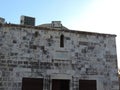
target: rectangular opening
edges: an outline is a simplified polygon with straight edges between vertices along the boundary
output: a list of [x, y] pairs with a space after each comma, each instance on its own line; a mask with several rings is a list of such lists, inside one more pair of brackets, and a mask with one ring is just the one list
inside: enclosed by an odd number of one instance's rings
[[70, 80], [65, 80], [57, 79], [53, 79], [52, 82], [52, 90], [70, 90]]
[[96, 81], [97, 80], [79, 80], [79, 90], [97, 90], [96, 83], [97, 85]]
[[43, 79], [41, 78], [23, 78], [22, 81], [22, 90], [43, 90]]

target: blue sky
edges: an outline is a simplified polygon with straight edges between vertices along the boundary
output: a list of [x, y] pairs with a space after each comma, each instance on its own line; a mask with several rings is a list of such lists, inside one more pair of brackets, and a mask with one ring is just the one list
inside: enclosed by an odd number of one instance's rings
[[65, 21], [69, 19], [71, 19], [71, 17], [76, 16], [79, 12], [79, 14], [83, 12], [81, 11], [84, 11], [85, 6], [91, 1], [87, 0], [74, 0], [76, 1], [72, 0], [30, 0], [32, 1], [28, 0], [1, 0], [0, 12], [1, 11], [2, 11], [1, 16], [2, 17], [7, 18], [5, 19], [9, 22], [19, 23], [19, 19], [21, 15], [26, 15], [36, 17], [36, 24], [42, 23], [51, 22], [51, 20], [60, 20], [64, 22]]
[[32, 16], [36, 18], [36, 25], [42, 24], [45, 23], [49, 23], [52, 21], [58, 20], [62, 21], [62, 24], [70, 29], [77, 30], [87, 31], [105, 33], [116, 34], [117, 36], [117, 45], [118, 61], [119, 69], [120, 67], [120, 44], [120, 0], [0, 0], [0, 12], [1, 10], [0, 16], [5, 18], [7, 22], [19, 24], [20, 20], [20, 16], [23, 15]]

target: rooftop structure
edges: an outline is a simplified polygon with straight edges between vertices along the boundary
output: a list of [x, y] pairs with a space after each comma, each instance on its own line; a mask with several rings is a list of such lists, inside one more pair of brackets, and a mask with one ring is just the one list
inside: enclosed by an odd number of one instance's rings
[[35, 26], [35, 18], [33, 17], [25, 16], [21, 16], [20, 24], [23, 25], [28, 25]]
[[61, 24], [61, 21], [52, 21], [51, 23], [39, 25], [37, 26], [49, 28], [52, 29], [64, 30], [62, 29], [67, 30], [69, 29], [67, 28]]
[[5, 19], [0, 17], [0, 24], [4, 24], [5, 23]]

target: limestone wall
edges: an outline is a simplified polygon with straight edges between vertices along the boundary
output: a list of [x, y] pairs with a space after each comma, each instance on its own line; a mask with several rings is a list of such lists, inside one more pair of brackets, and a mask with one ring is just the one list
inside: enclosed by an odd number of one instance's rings
[[[53, 79], [69, 79], [70, 81], [70, 90], [79, 90], [79, 79], [92, 80], [96, 80], [97, 82], [97, 90], [119, 90], [118, 76], [117, 71], [117, 58], [116, 49], [115, 36], [113, 35], [93, 34], [67, 31], [61, 30], [57, 31], [53, 30], [41, 30], [32, 28], [18, 27], [13, 26], [9, 27], [1, 26], [0, 29], [0, 90], [21, 90], [22, 86], [22, 78], [24, 77], [35, 78], [43, 78], [44, 80], [44, 84], [43, 89], [46, 90], [51, 90], [51, 82], [49, 82]], [[64, 34], [64, 47], [60, 47], [60, 36]]]

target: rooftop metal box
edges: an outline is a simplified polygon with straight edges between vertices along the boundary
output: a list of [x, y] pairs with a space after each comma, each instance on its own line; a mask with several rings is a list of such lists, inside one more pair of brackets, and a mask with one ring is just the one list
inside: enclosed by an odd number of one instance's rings
[[21, 16], [20, 24], [23, 25], [28, 25], [35, 26], [35, 18], [33, 17], [25, 16]]
[[5, 19], [1, 17], [0, 18], [0, 23], [3, 24], [5, 23]]

